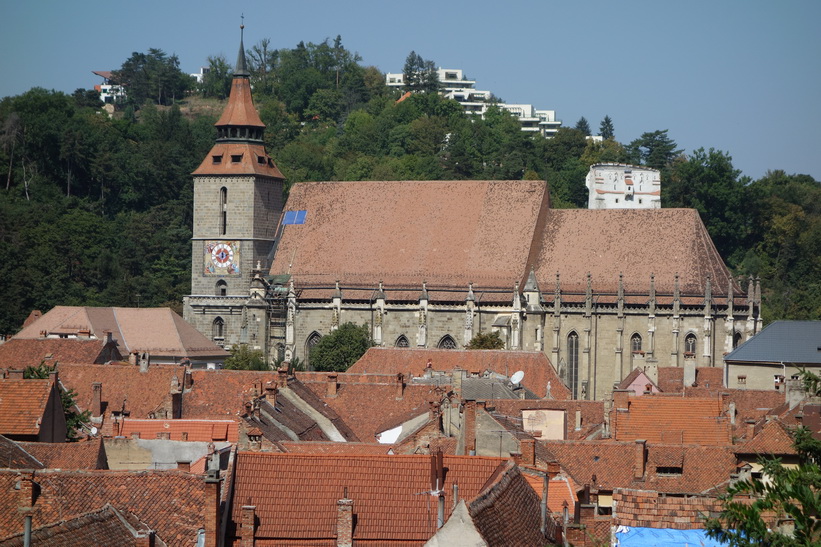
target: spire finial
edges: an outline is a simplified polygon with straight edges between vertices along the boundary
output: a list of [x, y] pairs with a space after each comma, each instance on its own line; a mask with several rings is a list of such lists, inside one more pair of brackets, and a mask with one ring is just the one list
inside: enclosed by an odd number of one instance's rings
[[241, 17], [242, 22], [240, 26], [241, 34], [240, 46], [236, 65], [234, 73], [234, 76], [251, 76], [247, 69], [244, 48], [244, 14], [242, 14]]

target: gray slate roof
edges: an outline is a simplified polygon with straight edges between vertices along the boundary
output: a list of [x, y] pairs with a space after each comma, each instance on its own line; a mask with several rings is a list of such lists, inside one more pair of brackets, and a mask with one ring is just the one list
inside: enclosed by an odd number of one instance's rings
[[739, 362], [786, 363], [821, 365], [821, 321], [776, 321], [767, 326], [758, 334], [724, 357], [725, 361]]

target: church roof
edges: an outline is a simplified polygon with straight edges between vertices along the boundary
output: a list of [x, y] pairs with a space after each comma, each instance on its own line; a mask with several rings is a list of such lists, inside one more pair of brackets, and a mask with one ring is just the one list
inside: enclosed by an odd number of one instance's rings
[[338, 278], [343, 283], [377, 287], [380, 280], [391, 286], [404, 285], [418, 289], [427, 280], [429, 289], [436, 286], [466, 288], [471, 281], [485, 287], [510, 288], [515, 281], [523, 278], [532, 238], [547, 192], [545, 184], [539, 181], [381, 181], [377, 182], [311, 182], [294, 184], [286, 208], [307, 211], [304, 225], [286, 225], [270, 273], [290, 273], [298, 286], [333, 285]]
[[[474, 290], [508, 291], [494, 296], [494, 301], [512, 299], [511, 283], [524, 285], [532, 269], [548, 301], [552, 295], [558, 271], [564, 301], [573, 301], [574, 294], [583, 300], [590, 272], [592, 292], [615, 303], [621, 274], [626, 303], [647, 303], [653, 273], [660, 303], [670, 303], [678, 275], [683, 305], [702, 306], [709, 277], [711, 294], [719, 300], [725, 300], [731, 276], [695, 209], [550, 210], [547, 187], [543, 181], [372, 181], [368, 182], [313, 182], [296, 184], [291, 191], [286, 210], [306, 211], [304, 224], [285, 226], [270, 273], [289, 273], [298, 287], [305, 289], [332, 287], [339, 279], [349, 299], [353, 286], [374, 290], [382, 279], [389, 299], [394, 288], [417, 290], [425, 280], [429, 291], [444, 288], [465, 288], [474, 281]], [[733, 284], [737, 300], [745, 291]]]

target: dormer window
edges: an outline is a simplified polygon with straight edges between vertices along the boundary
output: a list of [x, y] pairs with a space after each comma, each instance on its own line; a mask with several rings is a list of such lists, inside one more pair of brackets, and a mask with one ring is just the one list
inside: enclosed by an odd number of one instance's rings
[[213, 154], [212, 159], [213, 164], [217, 165], [222, 163], [222, 155], [214, 155]]
[[264, 165], [266, 164], [266, 158], [263, 156], [257, 156], [257, 160], [259, 164]]
[[232, 154], [231, 157], [231, 162], [234, 163], [240, 163], [242, 160], [243, 154]]
[[658, 466], [656, 470], [657, 475], [666, 476], [681, 476], [683, 473], [683, 467], [667, 466]]

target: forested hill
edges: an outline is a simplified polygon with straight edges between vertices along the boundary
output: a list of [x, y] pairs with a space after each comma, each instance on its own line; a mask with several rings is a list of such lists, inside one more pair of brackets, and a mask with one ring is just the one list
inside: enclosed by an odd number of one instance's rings
[[[388, 89], [380, 72], [343, 47], [339, 38], [333, 42], [299, 44], [293, 49], [269, 50], [267, 39], [247, 50], [256, 103], [265, 124], [268, 149], [290, 182], [316, 180], [547, 179], [555, 207], [586, 207], [584, 178], [592, 162], [613, 161], [647, 165], [661, 169], [663, 206], [698, 208], [722, 256], [739, 276], [758, 275], [763, 279], [765, 319], [820, 319], [821, 307], [821, 184], [808, 176], [773, 172], [755, 182], [739, 175], [728, 152], [701, 149], [684, 155], [666, 130], [651, 130], [629, 144], [618, 142], [618, 120], [603, 119], [598, 132], [610, 137], [600, 144], [588, 143], [589, 125], [585, 119], [549, 140], [520, 131], [517, 119], [492, 107], [484, 121], [466, 117], [459, 105], [429, 90], [430, 78], [409, 78], [419, 91], [397, 103], [402, 91]], [[31, 309], [47, 310], [56, 305], [171, 306], [178, 310], [190, 284], [192, 173], [214, 142], [214, 124], [230, 86], [231, 67], [222, 57], [209, 58], [211, 72], [200, 87], [179, 71], [178, 61], [157, 49], [133, 54], [114, 75], [133, 92], [111, 117], [102, 111], [97, 92], [79, 89], [72, 95], [37, 88], [0, 101], [0, 252], [4, 305], [0, 310], [0, 333], [15, 333]], [[412, 53], [405, 68], [417, 74], [434, 65]]]

